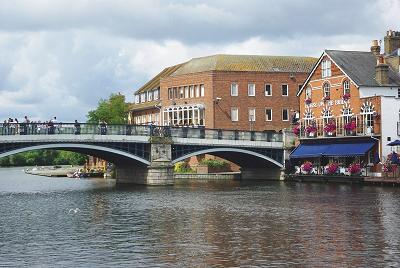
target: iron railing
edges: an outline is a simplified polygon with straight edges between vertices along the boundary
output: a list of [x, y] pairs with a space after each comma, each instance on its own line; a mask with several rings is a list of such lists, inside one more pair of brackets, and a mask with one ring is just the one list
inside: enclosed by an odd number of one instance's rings
[[282, 133], [271, 131], [263, 131], [263, 132], [239, 130], [210, 129], [199, 127], [175, 127], [165, 126], [147, 125], [103, 124], [96, 124], [82, 123], [78, 124], [72, 123], [56, 123], [52, 124], [34, 123], [9, 123], [5, 124], [0, 124], [0, 136], [11, 135], [129, 135], [166, 137], [179, 138], [210, 139], [227, 140], [247, 140], [256, 141], [279, 142], [283, 142], [283, 137]]

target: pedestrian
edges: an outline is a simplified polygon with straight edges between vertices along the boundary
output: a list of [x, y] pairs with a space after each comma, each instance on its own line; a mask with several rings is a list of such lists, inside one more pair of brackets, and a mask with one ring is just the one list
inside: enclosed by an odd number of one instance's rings
[[106, 135], [107, 133], [107, 125], [105, 121], [101, 121], [100, 125], [100, 129], [101, 135]]
[[75, 131], [75, 135], [79, 135], [81, 131], [81, 127], [79, 122], [76, 120], [75, 121], [74, 125]]

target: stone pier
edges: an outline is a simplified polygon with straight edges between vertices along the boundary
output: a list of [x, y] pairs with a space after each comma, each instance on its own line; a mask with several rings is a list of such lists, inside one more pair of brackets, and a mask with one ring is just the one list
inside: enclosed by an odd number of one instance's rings
[[141, 184], [144, 185], [174, 185], [174, 173], [173, 169], [174, 167], [171, 161], [171, 144], [151, 143], [151, 163], [148, 167], [142, 166], [117, 166], [116, 171], [117, 183]]

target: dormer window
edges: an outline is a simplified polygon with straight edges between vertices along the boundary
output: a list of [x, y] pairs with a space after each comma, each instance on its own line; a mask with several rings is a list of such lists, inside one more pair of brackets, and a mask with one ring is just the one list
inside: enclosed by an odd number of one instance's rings
[[329, 77], [331, 76], [331, 61], [329, 60], [323, 60], [322, 63], [322, 78]]

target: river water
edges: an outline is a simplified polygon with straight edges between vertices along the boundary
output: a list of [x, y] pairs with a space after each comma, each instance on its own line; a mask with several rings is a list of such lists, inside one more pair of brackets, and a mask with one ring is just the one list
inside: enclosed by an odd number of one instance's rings
[[190, 181], [171, 187], [116, 187], [112, 180], [77, 180], [65, 178], [49, 178], [26, 175], [20, 169], [0, 169], [0, 267], [7, 267], [400, 267], [400, 188], [388, 188], [327, 184], [288, 184], [278, 182], [248, 183], [232, 182], [218, 183]]

